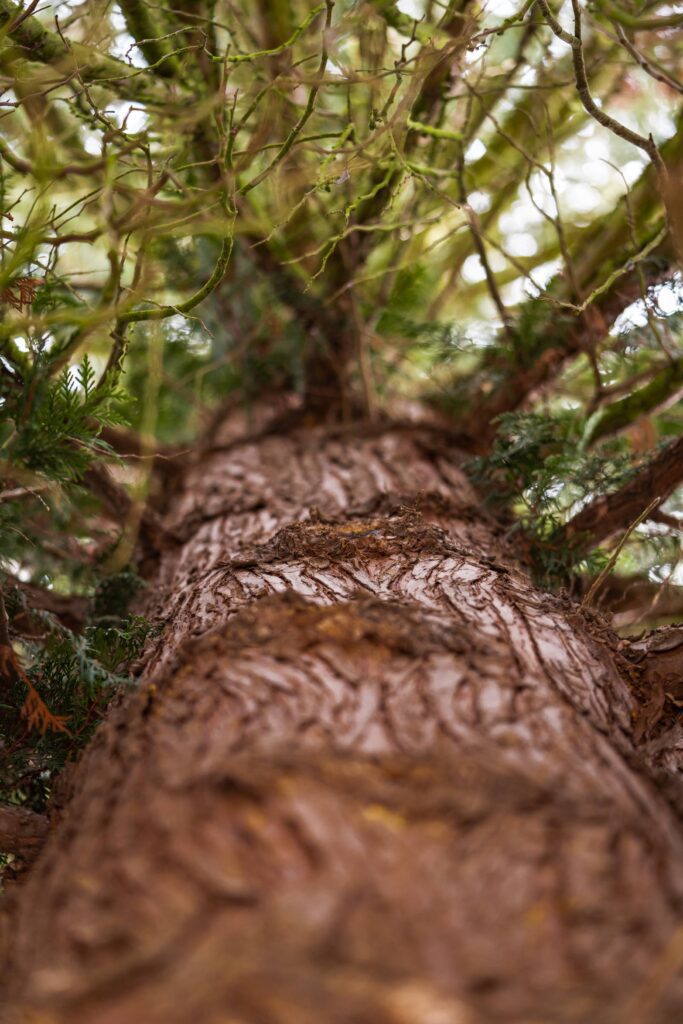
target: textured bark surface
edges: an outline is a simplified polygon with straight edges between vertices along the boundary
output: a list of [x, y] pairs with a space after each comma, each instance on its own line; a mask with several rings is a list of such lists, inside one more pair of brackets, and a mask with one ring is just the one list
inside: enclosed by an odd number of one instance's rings
[[[7, 1019], [76, 1024], [219, 1024], [363, 1024], [484, 1024], [488, 1021], [641, 1023], [679, 1021], [683, 1012], [683, 830], [673, 802], [680, 764], [680, 738], [674, 729], [638, 745], [636, 704], [619, 655], [567, 604], [534, 590], [478, 505], [446, 437], [424, 427], [335, 432], [317, 429], [230, 442], [198, 457], [175, 482], [163, 527], [179, 544], [162, 552], [150, 598], [165, 630], [147, 653], [140, 688], [115, 707], [75, 772], [62, 817], [21, 892], [11, 930]], [[645, 668], [628, 662], [632, 682], [644, 679]]]
[[41, 848], [48, 834], [49, 824], [47, 817], [24, 808], [2, 806], [0, 810], [0, 848], [3, 852], [13, 854], [25, 862], [30, 862]]

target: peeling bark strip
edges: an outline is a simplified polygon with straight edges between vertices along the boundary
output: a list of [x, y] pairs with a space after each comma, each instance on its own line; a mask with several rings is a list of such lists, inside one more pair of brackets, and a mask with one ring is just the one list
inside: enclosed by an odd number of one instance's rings
[[163, 552], [153, 590], [166, 632], [147, 657], [140, 688], [109, 715], [73, 776], [71, 799], [24, 887], [12, 929], [10, 1021], [48, 1021], [52, 1024], [210, 1024], [226, 1020], [248, 1024], [486, 1024], [495, 1021], [667, 1024], [683, 1015], [683, 834], [679, 818], [653, 782], [655, 770], [673, 781], [680, 771], [680, 742], [673, 732], [641, 750], [633, 739], [633, 700], [609, 648], [591, 637], [570, 607], [532, 589], [488, 524], [443, 437], [422, 429], [386, 428], [373, 436], [316, 431], [235, 443], [196, 458], [176, 487], [163, 528], [183, 542]]

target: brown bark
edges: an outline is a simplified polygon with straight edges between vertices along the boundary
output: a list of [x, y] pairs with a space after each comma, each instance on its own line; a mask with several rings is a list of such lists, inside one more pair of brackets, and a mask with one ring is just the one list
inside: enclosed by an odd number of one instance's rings
[[683, 831], [674, 806], [681, 746], [674, 728], [636, 745], [634, 685], [645, 677], [640, 660], [625, 661], [570, 605], [534, 590], [481, 511], [445, 437], [423, 427], [335, 431], [316, 429], [231, 443], [200, 454], [174, 485], [163, 533], [181, 541], [162, 552], [154, 589], [165, 632], [148, 652], [139, 689], [113, 710], [73, 775], [70, 799], [21, 893], [10, 930], [7, 1020], [78, 1024], [210, 1024], [229, 1020], [246, 1024], [484, 1024], [491, 1021], [671, 1023], [683, 1012]]
[[49, 823], [46, 817], [21, 807], [0, 807], [0, 850], [7, 854], [12, 854], [25, 862], [31, 862], [44, 844], [49, 828]]

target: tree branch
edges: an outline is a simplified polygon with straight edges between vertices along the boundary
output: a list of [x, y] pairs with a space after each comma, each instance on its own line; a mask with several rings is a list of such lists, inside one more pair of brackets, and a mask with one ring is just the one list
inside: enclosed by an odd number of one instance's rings
[[572, 58], [578, 95], [586, 111], [595, 120], [614, 134], [631, 143], [646, 152], [661, 174], [665, 170], [660, 153], [651, 135], [646, 138], [616, 120], [597, 105], [591, 94], [586, 72], [582, 40], [581, 14], [578, 0], [571, 0], [574, 17], [574, 35], [564, 30], [552, 13], [546, 0], [537, 0], [546, 21], [556, 36], [572, 48]]
[[660, 16], [648, 17], [632, 14], [610, 0], [596, 0], [598, 8], [613, 21], [620, 23], [635, 31], [657, 31], [662, 29], [678, 27], [683, 25], [683, 14], [679, 12], [674, 12]]
[[284, 158], [292, 147], [313, 112], [316, 98], [319, 91], [327, 62], [327, 48], [326, 35], [330, 27], [334, 0], [325, 0], [326, 15], [323, 30], [321, 56], [315, 83], [310, 89], [306, 105], [303, 112], [291, 130], [268, 166], [262, 171], [238, 189], [239, 194], [246, 195], [264, 180]]
[[617, 532], [627, 528], [642, 512], [653, 499], [657, 499], [656, 509], [666, 500], [683, 480], [683, 437], [670, 444], [656, 455], [630, 480], [618, 490], [609, 495], [599, 497], [586, 506], [566, 524], [557, 539], [571, 547], [576, 552], [587, 552]]
[[117, 59], [101, 54], [78, 42], [68, 41], [68, 45], [60, 35], [45, 28], [35, 16], [22, 17], [22, 8], [8, 0], [0, 0], [0, 33], [5, 33], [24, 51], [21, 55], [26, 59], [53, 66], [67, 79], [77, 73], [83, 81], [107, 87], [124, 96], [153, 102], [165, 99], [163, 93], [155, 92], [147, 69], [137, 69]]
[[12, 614], [12, 627], [25, 635], [33, 635], [37, 629], [31, 620], [31, 613], [34, 609], [49, 612], [71, 631], [79, 632], [85, 623], [88, 613], [89, 599], [79, 595], [64, 595], [23, 581], [13, 576], [7, 576], [7, 584], [17, 589], [26, 600], [27, 609], [20, 607]]
[[[512, 364], [492, 393], [484, 393], [473, 403], [467, 416], [459, 426], [464, 435], [471, 438], [470, 447], [477, 451], [486, 451], [496, 433], [495, 419], [504, 413], [516, 410], [537, 389], [557, 374], [568, 357], [583, 352], [588, 344], [594, 346], [605, 338], [613, 322], [622, 311], [641, 296], [641, 279], [635, 269], [619, 277], [607, 292], [601, 291], [597, 299], [578, 316], [568, 312], [563, 315], [555, 306], [551, 293], [528, 302], [528, 310], [533, 314], [533, 306], [545, 301], [548, 310], [536, 319], [540, 321], [536, 328], [540, 343], [532, 360], [521, 366]], [[646, 277], [649, 283], [654, 283], [668, 273], [675, 257], [665, 241], [647, 264]], [[484, 369], [491, 369], [487, 360]], [[530, 348], [528, 339], [522, 340]]]
[[[620, 621], [632, 621], [637, 624], [671, 617], [683, 618], [683, 588], [667, 582], [657, 583], [643, 577], [630, 577], [612, 574], [605, 580], [595, 604], [602, 610], [608, 611], [614, 616], [618, 616]], [[586, 592], [593, 580], [585, 580], [584, 585]]]
[[603, 437], [616, 432], [627, 426], [639, 417], [655, 410], [673, 396], [683, 385], [683, 359], [679, 358], [659, 371], [647, 384], [609, 405], [598, 410], [588, 421], [583, 443], [593, 444]]
[[155, 74], [165, 78], [173, 78], [179, 70], [177, 58], [167, 44], [167, 37], [160, 33], [155, 23], [148, 4], [141, 0], [119, 0], [119, 6], [123, 14], [128, 30], [135, 40], [138, 47]]

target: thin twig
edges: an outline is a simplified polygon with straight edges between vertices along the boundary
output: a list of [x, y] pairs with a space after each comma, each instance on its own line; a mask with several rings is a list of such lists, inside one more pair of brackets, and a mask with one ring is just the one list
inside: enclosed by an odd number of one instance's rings
[[658, 495], [629, 526], [624, 533], [606, 565], [594, 581], [581, 603], [580, 610], [582, 611], [589, 605], [602, 584], [613, 568], [621, 551], [632, 533], [648, 516], [663, 499]]

